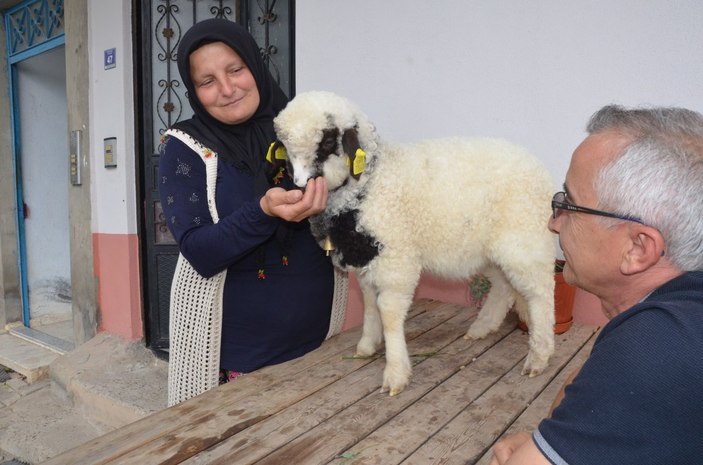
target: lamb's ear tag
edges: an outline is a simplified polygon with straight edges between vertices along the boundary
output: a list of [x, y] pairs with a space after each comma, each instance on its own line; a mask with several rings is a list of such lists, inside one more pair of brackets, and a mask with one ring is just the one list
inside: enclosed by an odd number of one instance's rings
[[359, 147], [356, 151], [354, 160], [353, 165], [353, 175], [357, 177], [364, 172], [365, 168], [365, 161], [366, 155], [365, 151], [360, 148]]
[[267, 153], [266, 158], [267, 162], [272, 163], [273, 163], [272, 155], [274, 151], [274, 147], [276, 144], [276, 142], [272, 142], [269, 147]]
[[266, 157], [266, 159], [269, 163], [273, 163], [273, 157], [277, 160], [285, 160], [286, 156], [286, 150], [284, 145], [280, 141], [276, 141], [270, 144]]

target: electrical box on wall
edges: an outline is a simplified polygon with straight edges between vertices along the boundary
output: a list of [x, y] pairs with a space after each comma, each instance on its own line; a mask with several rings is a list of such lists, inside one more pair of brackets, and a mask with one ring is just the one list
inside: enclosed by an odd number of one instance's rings
[[116, 158], [116, 137], [110, 138], [104, 138], [104, 164], [105, 168], [112, 168], [117, 167]]
[[70, 180], [72, 185], [81, 185], [81, 161], [82, 157], [81, 144], [81, 130], [73, 130], [70, 135], [69, 162]]

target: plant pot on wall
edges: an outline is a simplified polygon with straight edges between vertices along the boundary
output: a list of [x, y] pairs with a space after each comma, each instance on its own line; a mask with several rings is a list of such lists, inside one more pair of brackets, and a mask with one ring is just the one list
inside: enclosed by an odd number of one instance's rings
[[[571, 328], [573, 321], [573, 305], [576, 291], [576, 287], [565, 282], [562, 273], [565, 262], [564, 260], [556, 260], [555, 265], [555, 296], [554, 300], [555, 304], [555, 318], [554, 333], [561, 334], [567, 331]], [[527, 324], [521, 320], [517, 326], [524, 331], [528, 331]]]

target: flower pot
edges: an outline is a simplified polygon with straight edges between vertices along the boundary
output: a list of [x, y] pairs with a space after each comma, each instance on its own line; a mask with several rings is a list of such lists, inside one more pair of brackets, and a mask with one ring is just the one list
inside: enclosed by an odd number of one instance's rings
[[[576, 287], [569, 284], [564, 281], [562, 270], [565, 262], [557, 259], [555, 267], [555, 318], [554, 333], [561, 334], [567, 331], [571, 328], [573, 321], [573, 305], [576, 291]], [[520, 321], [518, 327], [524, 331], [529, 331], [526, 322]]]

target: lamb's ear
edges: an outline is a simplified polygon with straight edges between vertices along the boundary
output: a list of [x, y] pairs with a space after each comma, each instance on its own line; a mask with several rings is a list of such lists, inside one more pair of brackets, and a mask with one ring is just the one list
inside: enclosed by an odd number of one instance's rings
[[280, 184], [285, 172], [286, 166], [286, 150], [284, 145], [279, 139], [270, 144], [266, 157], [266, 161], [271, 165], [269, 179], [275, 185]]
[[350, 168], [350, 173], [357, 181], [365, 169], [366, 157], [366, 153], [360, 146], [358, 139], [358, 134], [356, 128], [350, 128], [343, 133], [342, 140], [342, 144], [344, 152], [347, 156], [347, 160]]

